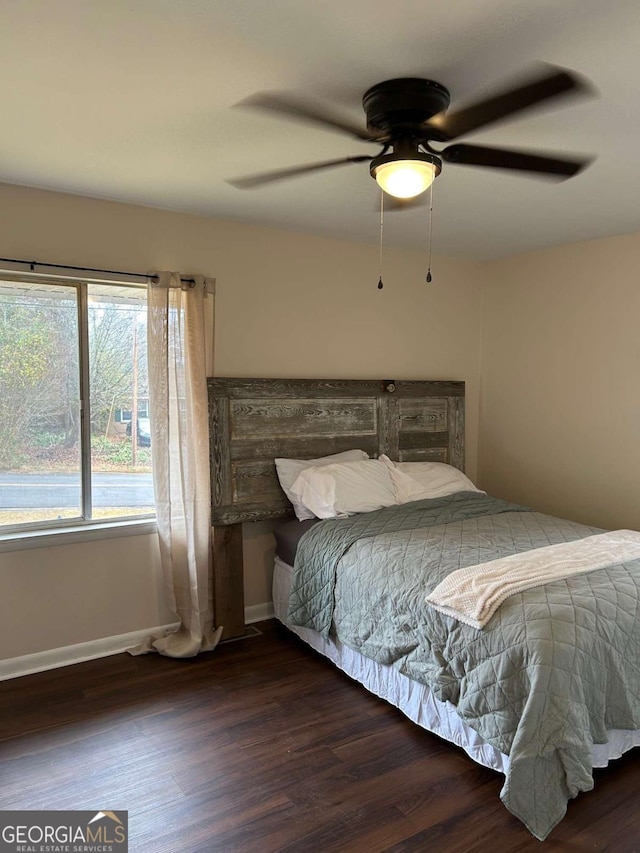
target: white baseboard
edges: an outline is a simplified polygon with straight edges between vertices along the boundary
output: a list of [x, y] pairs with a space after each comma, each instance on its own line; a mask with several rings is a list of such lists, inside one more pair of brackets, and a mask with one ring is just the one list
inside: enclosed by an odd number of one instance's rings
[[[0, 681], [31, 674], [125, 652], [129, 649], [138, 645], [151, 635], [166, 633], [177, 628], [179, 623], [173, 623], [168, 625], [154, 627], [124, 634], [22, 656], [10, 659], [0, 660]], [[273, 601], [245, 607], [245, 623], [250, 624], [264, 620], [274, 618]]]
[[149, 636], [168, 632], [178, 627], [179, 623], [153, 627], [124, 634], [95, 640], [0, 661], [0, 681], [31, 674], [125, 652], [129, 649], [141, 643]]
[[251, 624], [256, 622], [274, 618], [274, 609], [273, 602], [266, 602], [261, 604], [245, 607], [244, 613], [245, 615], [245, 624]]

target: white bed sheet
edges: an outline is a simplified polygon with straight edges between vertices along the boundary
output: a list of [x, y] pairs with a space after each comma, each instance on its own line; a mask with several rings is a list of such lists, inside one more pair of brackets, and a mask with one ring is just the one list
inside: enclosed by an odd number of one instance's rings
[[[334, 639], [326, 639], [313, 630], [287, 625], [286, 620], [293, 568], [276, 556], [273, 581], [274, 616], [310, 646], [330, 660], [348, 675], [362, 684], [372, 693], [388, 701], [419, 726], [462, 748], [477, 763], [503, 773], [508, 769], [509, 758], [484, 740], [458, 717], [453, 705], [436, 699], [428, 686], [412, 680], [395, 669], [365, 657]], [[610, 730], [607, 744], [593, 744], [593, 767], [603, 767], [640, 743], [640, 731]]]

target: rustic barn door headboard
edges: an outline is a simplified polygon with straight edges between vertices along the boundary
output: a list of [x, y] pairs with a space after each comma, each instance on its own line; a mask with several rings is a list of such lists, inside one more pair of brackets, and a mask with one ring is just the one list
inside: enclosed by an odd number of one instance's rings
[[359, 447], [374, 457], [384, 453], [396, 461], [427, 460], [445, 462], [464, 469], [464, 381], [345, 380], [208, 378], [211, 459], [211, 477], [216, 625], [225, 625], [224, 638], [244, 633], [244, 617], [241, 522], [293, 516], [292, 508], [278, 484], [274, 458], [315, 458]]

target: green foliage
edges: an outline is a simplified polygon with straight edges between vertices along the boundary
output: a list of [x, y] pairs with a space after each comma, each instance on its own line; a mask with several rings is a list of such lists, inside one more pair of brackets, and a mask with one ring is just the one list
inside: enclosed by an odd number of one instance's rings
[[29, 441], [32, 446], [45, 449], [64, 446], [66, 442], [66, 438], [64, 432], [54, 432], [39, 430], [31, 430], [29, 434]]
[[14, 390], [24, 391], [33, 386], [44, 376], [47, 368], [47, 362], [48, 344], [45, 331], [37, 327], [33, 328], [18, 328], [5, 324], [0, 330], [0, 389], [6, 393]]
[[0, 303], [0, 467], [11, 467], [21, 460], [25, 452], [26, 428], [33, 413], [34, 401], [47, 377], [50, 365], [50, 332], [43, 316], [36, 306], [19, 304], [3, 299]]
[[[94, 435], [92, 439], [92, 461], [94, 466], [104, 469], [128, 467], [133, 465], [132, 446], [131, 438], [111, 439], [101, 435]], [[151, 450], [147, 447], [137, 447], [137, 467], [151, 468]]]

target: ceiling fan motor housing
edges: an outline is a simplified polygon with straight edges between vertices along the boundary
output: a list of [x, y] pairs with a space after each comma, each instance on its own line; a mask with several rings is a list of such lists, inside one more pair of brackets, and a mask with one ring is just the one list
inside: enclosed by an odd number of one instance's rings
[[363, 97], [363, 105], [367, 118], [367, 127], [372, 134], [393, 137], [399, 135], [421, 135], [420, 126], [433, 116], [448, 109], [450, 101], [450, 93], [445, 87], [435, 81], [419, 78], [399, 78], [379, 83], [367, 90]]

